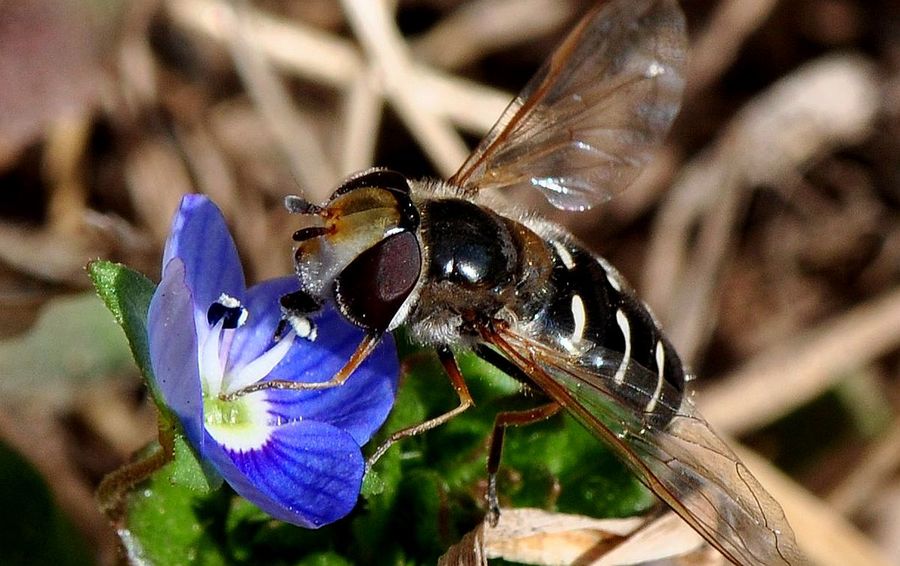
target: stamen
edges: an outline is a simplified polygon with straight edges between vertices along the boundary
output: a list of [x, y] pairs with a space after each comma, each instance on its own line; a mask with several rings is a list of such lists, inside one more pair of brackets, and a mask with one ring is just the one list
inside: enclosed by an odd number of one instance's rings
[[218, 320], [206, 337], [201, 349], [199, 360], [199, 369], [201, 378], [204, 383], [204, 388], [208, 395], [213, 396], [218, 396], [222, 389], [223, 373], [223, 365], [220, 358], [220, 340], [222, 333], [224, 322], [223, 320]]
[[220, 364], [224, 372], [230, 371], [229, 370], [228, 364], [230, 349], [235, 336], [235, 330], [225, 328], [222, 333], [219, 351]]
[[317, 334], [317, 329], [314, 322], [307, 317], [299, 315], [290, 315], [284, 319], [289, 323], [296, 335], [311, 342], [315, 341]]
[[244, 325], [248, 317], [248, 312], [237, 299], [228, 295], [223, 293], [216, 302], [211, 305], [207, 312], [207, 320], [210, 325], [215, 325], [219, 320], [224, 320], [224, 328], [229, 329], [234, 329]]
[[218, 302], [227, 307], [230, 308], [240, 307], [241, 305], [240, 301], [236, 298], [231, 296], [226, 293], [221, 293]]
[[287, 354], [297, 334], [292, 330], [263, 354], [236, 372], [230, 372], [224, 379], [228, 382], [222, 387], [223, 392], [229, 395], [258, 382], [269, 374], [282, 360]]

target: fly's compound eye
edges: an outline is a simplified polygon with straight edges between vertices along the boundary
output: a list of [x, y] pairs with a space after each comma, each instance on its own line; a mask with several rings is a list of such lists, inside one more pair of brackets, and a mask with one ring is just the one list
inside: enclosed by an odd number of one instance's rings
[[382, 332], [387, 331], [398, 312], [415, 287], [421, 272], [422, 258], [417, 237], [411, 232], [402, 232], [388, 237], [359, 255], [335, 279], [334, 294], [337, 305], [345, 317], [358, 326], [369, 331]]

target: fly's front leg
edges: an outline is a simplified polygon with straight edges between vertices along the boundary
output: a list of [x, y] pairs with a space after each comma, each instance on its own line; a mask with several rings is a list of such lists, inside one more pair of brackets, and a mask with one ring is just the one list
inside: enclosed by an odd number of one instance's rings
[[503, 412], [496, 415], [491, 438], [487, 465], [488, 477], [488, 488], [487, 492], [488, 508], [486, 519], [490, 527], [495, 527], [499, 521], [500, 511], [496, 482], [496, 478], [501, 459], [504, 434], [507, 427], [512, 426], [521, 426], [545, 420], [560, 411], [561, 407], [557, 402], [551, 402], [528, 410]]
[[441, 425], [473, 406], [474, 402], [469, 392], [460, 370], [451, 350], [447, 347], [439, 347], [437, 350], [438, 356], [459, 398], [459, 406], [436, 417], [410, 427], [392, 433], [374, 452], [367, 462], [367, 470], [371, 468], [384, 453], [395, 443], [404, 438], [416, 435]]
[[[268, 389], [306, 391], [327, 389], [342, 385], [379, 345], [383, 333], [370, 332], [365, 336], [349, 359], [339, 371], [326, 382], [300, 382], [284, 380], [273, 380], [255, 383], [229, 394], [222, 396], [223, 400], [233, 400], [247, 394]], [[320, 310], [322, 305], [314, 298], [302, 290], [282, 296], [281, 301], [283, 316], [276, 330], [275, 339], [280, 339], [288, 323], [299, 337], [310, 340], [315, 340], [316, 330], [314, 322], [307, 316]]]
[[233, 400], [247, 394], [259, 391], [272, 389], [281, 390], [291, 390], [304, 391], [328, 389], [342, 385], [376, 348], [381, 338], [381, 334], [367, 334], [344, 366], [329, 380], [322, 382], [301, 382], [282, 380], [273, 380], [256, 383], [224, 396], [223, 400]]

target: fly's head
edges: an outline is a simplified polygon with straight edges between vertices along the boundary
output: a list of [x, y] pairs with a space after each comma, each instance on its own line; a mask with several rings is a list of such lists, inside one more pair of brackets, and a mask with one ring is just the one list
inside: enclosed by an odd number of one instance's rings
[[419, 228], [419, 213], [411, 198], [409, 182], [404, 175], [385, 169], [370, 169], [357, 174], [343, 182], [323, 206], [312, 204], [298, 197], [288, 197], [284, 203], [290, 212], [306, 215], [313, 220], [312, 224], [295, 232], [295, 269], [300, 282], [300, 298], [282, 301], [288, 311], [294, 310], [292, 304], [305, 304], [305, 310], [331, 300], [348, 320], [370, 332], [379, 333], [391, 330], [402, 322], [422, 272], [422, 253], [417, 232]]

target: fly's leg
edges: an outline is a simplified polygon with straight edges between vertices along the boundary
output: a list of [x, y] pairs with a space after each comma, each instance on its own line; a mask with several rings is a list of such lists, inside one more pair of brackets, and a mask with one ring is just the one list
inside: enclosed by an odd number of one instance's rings
[[343, 367], [329, 380], [322, 382], [300, 382], [281, 380], [273, 380], [256, 383], [224, 396], [223, 400], [233, 400], [247, 394], [263, 390], [275, 389], [280, 390], [300, 390], [304, 391], [328, 389], [342, 385], [372, 352], [380, 341], [382, 335], [370, 333], [366, 335]]
[[[508, 426], [521, 426], [545, 420], [561, 410], [561, 406], [555, 402], [549, 402], [534, 408], [520, 411], [513, 411], [501, 412], [496, 416], [491, 438], [487, 467], [488, 471], [488, 485], [487, 494], [488, 512], [486, 518], [489, 525], [495, 527], [499, 519], [500, 512], [496, 478], [502, 455], [502, 449], [504, 433]], [[497, 351], [484, 344], [477, 344], [474, 349], [475, 353], [482, 359], [521, 383], [527, 387], [534, 387], [533, 381], [523, 370]]]
[[[383, 335], [379, 332], [368, 332], [349, 359], [339, 371], [326, 382], [301, 382], [282, 380], [273, 380], [256, 383], [221, 397], [223, 400], [230, 401], [250, 393], [268, 389], [306, 391], [328, 389], [342, 385], [377, 347]], [[313, 297], [303, 291], [297, 291], [281, 297], [282, 318], [275, 332], [274, 340], [280, 340], [288, 324], [300, 338], [315, 340], [317, 328], [307, 315], [320, 311], [322, 304]]]
[[441, 425], [473, 406], [474, 402], [469, 392], [461, 372], [451, 350], [447, 347], [440, 347], [436, 349], [441, 362], [459, 399], [459, 406], [436, 417], [410, 427], [392, 433], [375, 451], [368, 459], [366, 469], [369, 470], [386, 451], [395, 443], [401, 439], [416, 435]]
[[496, 415], [491, 438], [487, 465], [488, 477], [488, 487], [487, 491], [488, 509], [486, 520], [491, 527], [495, 527], [499, 521], [500, 509], [497, 491], [496, 478], [501, 459], [504, 434], [507, 427], [514, 426], [521, 426], [545, 420], [554, 415], [561, 410], [561, 406], [555, 402], [551, 402], [528, 410], [503, 412]]

